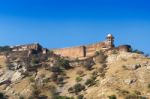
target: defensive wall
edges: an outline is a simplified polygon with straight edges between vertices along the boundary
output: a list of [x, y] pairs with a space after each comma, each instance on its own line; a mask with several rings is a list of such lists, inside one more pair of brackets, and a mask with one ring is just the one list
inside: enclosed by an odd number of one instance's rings
[[68, 48], [54, 49], [53, 50], [54, 53], [65, 57], [75, 58], [88, 57], [93, 56], [94, 55], [96, 51], [98, 51], [102, 50], [107, 49], [107, 44], [106, 46], [105, 42], [99, 42], [101, 43], [92, 44], [84, 46], [70, 47]]
[[114, 38], [112, 34], [108, 34], [105, 41], [93, 44], [80, 46], [74, 47], [65, 48], [57, 49], [53, 49], [53, 51], [54, 53], [65, 57], [74, 58], [90, 57], [94, 55], [95, 55], [96, 51], [101, 51], [99, 50], [105, 51], [113, 49], [120, 51], [122, 51], [129, 52], [131, 48], [131, 46], [127, 45], [122, 45], [118, 47], [115, 47], [114, 44]]

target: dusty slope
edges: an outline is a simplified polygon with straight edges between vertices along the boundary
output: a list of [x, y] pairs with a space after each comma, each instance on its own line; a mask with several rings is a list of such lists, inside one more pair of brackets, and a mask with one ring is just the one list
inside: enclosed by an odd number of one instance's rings
[[[112, 54], [107, 56], [106, 62], [102, 63], [97, 63], [92, 67], [93, 69], [92, 70], [88, 70], [83, 67], [84, 66], [74, 66], [74, 68], [68, 70], [64, 70], [65, 75], [66, 79], [63, 79], [65, 83], [61, 86], [50, 80], [47, 80], [46, 84], [41, 81], [48, 79], [51, 79], [52, 72], [49, 71], [42, 68], [40, 68], [35, 72], [37, 73], [30, 76], [24, 77], [20, 79], [18, 78], [17, 80], [10, 84], [2, 84], [0, 87], [0, 91], [5, 93], [6, 95], [10, 96], [10, 99], [17, 99], [21, 96], [23, 96], [26, 98], [31, 95], [33, 87], [33, 83], [32, 79], [39, 84], [38, 90], [42, 91], [41, 92], [40, 95], [44, 95], [47, 96], [47, 99], [52, 99], [49, 88], [49, 86], [56, 86], [56, 91], [60, 92], [60, 95], [65, 96], [73, 96], [75, 99], [77, 95], [83, 94], [86, 99], [108, 99], [108, 96], [114, 95], [119, 99], [145, 99], [144, 97], [150, 98], [150, 89], [148, 88], [148, 84], [150, 84], [150, 59], [139, 54], [131, 53], [119, 53], [117, 54]], [[80, 83], [84, 85], [85, 85], [85, 90], [82, 91], [77, 94], [71, 93], [68, 92], [68, 89], [76, 84], [76, 83]], [[85, 83], [88, 79], [92, 77], [92, 76], [96, 76], [95, 82], [92, 86], [88, 87]], [[5, 60], [4, 58], [0, 58], [0, 63], [2, 67], [1, 69], [2, 71], [5, 67]], [[143, 96], [143, 98], [126, 98], [130, 96], [133, 97]], [[9, 76], [11, 79], [15, 77], [13, 75], [17, 72], [16, 70], [12, 76]], [[79, 80], [81, 81], [76, 81], [77, 77], [83, 78]], [[107, 67], [103, 67], [105, 63]], [[99, 68], [103, 68], [103, 72], [101, 69]], [[0, 78], [1, 79], [3, 75]], [[43, 86], [45, 87], [40, 87]]]

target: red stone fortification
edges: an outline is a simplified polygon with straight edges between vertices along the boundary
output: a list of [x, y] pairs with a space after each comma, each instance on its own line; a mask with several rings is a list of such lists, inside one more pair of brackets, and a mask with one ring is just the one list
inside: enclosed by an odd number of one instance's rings
[[74, 58], [89, 57], [94, 55], [96, 52], [97, 51], [103, 50], [107, 50], [113, 48], [114, 46], [114, 39], [113, 35], [109, 34], [108, 34], [105, 41], [94, 44], [83, 46], [75, 47], [65, 48], [59, 49], [55, 49], [53, 50], [54, 52], [55, 53], [62, 56], [73, 58]]

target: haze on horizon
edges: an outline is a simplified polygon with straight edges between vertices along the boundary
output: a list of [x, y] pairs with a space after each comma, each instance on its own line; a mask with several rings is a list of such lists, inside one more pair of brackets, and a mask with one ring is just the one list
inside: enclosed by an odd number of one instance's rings
[[138, 49], [150, 54], [150, 47], [148, 46], [150, 41], [149, 36], [150, 38], [150, 5], [149, 7], [150, 1], [148, 0], [126, 0], [122, 1], [118, 0], [1, 0], [0, 3], [0, 46], [7, 45], [11, 45], [26, 44], [35, 42], [39, 42], [41, 44], [45, 47], [52, 48], [60, 48], [65, 47], [82, 45], [89, 44], [101, 41], [103, 41], [108, 33], [112, 33], [115, 37], [115, 41], [116, 45], [123, 44], [129, 44], [133, 46], [133, 48]]

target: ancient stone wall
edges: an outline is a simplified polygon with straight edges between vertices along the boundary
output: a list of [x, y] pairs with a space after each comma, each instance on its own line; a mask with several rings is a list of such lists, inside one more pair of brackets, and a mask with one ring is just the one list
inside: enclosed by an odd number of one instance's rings
[[61, 55], [62, 56], [74, 58], [83, 57], [85, 56], [84, 47], [85, 46], [80, 46], [78, 47], [72, 47], [68, 48], [56, 49], [53, 50], [55, 54]]
[[89, 57], [94, 55], [96, 51], [102, 50], [108, 47], [106, 46], [105, 42], [101, 42], [99, 43], [93, 44], [85, 46], [73, 47], [68, 48], [56, 49], [53, 50], [55, 54], [56, 54], [67, 57], [74, 58]]
[[108, 47], [106, 46], [105, 42], [101, 42], [99, 43], [88, 45], [86, 47], [86, 56], [89, 57], [94, 55], [96, 51], [104, 50], [104, 49]]

